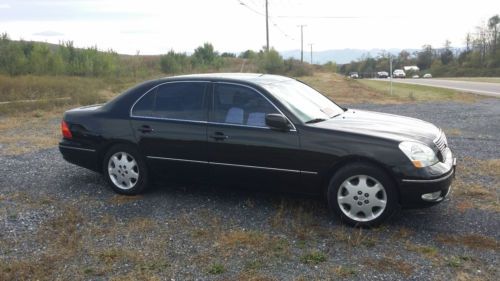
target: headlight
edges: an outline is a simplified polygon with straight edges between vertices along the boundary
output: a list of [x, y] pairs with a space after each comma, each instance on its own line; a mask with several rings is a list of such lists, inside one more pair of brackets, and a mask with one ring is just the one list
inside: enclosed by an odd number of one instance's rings
[[399, 144], [400, 150], [408, 157], [415, 167], [420, 168], [430, 166], [435, 164], [439, 161], [435, 153], [431, 148], [426, 145], [422, 143], [416, 142], [404, 141]]

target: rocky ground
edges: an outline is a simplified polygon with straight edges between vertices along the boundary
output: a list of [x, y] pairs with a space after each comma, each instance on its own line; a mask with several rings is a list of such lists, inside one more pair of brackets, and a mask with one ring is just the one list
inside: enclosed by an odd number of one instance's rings
[[388, 105], [358, 104], [355, 108], [399, 114], [424, 119], [443, 128], [458, 159], [459, 168], [451, 195], [445, 202], [427, 209], [401, 210], [381, 227], [369, 230], [344, 227], [330, 212], [322, 199], [276, 193], [257, 193], [231, 188], [155, 185], [142, 196], [127, 197], [114, 194], [100, 175], [65, 162], [55, 147], [14, 156], [0, 156], [0, 280], [288, 280], [499, 280], [500, 203], [500, 99], [483, 99], [473, 103], [458, 103], [448, 102]]

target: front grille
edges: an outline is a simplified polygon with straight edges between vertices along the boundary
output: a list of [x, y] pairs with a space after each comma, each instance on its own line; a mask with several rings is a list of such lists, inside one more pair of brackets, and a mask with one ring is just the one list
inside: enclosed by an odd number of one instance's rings
[[446, 161], [445, 156], [446, 158], [446, 154], [445, 151], [448, 146], [446, 137], [444, 133], [444, 132], [441, 131], [440, 135], [434, 140], [434, 142], [439, 151], [438, 156], [438, 157], [441, 162], [445, 162]]

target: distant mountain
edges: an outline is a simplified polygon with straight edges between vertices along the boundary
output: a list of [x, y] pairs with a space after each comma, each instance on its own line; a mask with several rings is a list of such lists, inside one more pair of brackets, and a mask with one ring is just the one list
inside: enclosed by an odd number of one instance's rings
[[[379, 56], [378, 55], [383, 52], [388, 52], [394, 55], [398, 55], [403, 49], [401, 49], [393, 48], [391, 49], [337, 49], [313, 52], [313, 61], [316, 65], [316, 63], [323, 64], [329, 61], [334, 61], [339, 64], [344, 64], [353, 61], [357, 60], [364, 55], [369, 54], [373, 57]], [[291, 58], [300, 59], [300, 50], [291, 50], [287, 51], [280, 52], [284, 58]], [[310, 53], [308, 50], [304, 50], [304, 60], [308, 62], [310, 61]], [[410, 54], [419, 50], [417, 49], [404, 49], [409, 52]]]

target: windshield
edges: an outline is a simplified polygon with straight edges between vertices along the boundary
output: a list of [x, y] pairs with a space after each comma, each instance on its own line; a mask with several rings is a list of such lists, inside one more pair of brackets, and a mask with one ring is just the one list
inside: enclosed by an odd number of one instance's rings
[[344, 110], [314, 89], [296, 80], [290, 80], [271, 84], [261, 85], [267, 90], [283, 104], [298, 118], [305, 123], [314, 120], [325, 120], [331, 118], [344, 112]]

